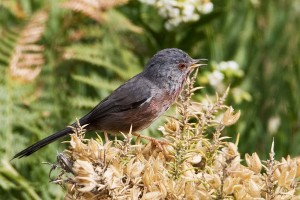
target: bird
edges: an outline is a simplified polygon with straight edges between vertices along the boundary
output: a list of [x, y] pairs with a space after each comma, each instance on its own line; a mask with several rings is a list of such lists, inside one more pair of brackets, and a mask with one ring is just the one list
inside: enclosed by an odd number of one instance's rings
[[[85, 125], [86, 132], [98, 130], [112, 134], [127, 133], [130, 131], [135, 132], [145, 129], [156, 119], [164, 113], [176, 100], [182, 89], [185, 82], [192, 71], [197, 67], [205, 65], [201, 63], [207, 59], [193, 59], [185, 52], [177, 48], [169, 48], [158, 51], [148, 62], [143, 71], [130, 79], [115, 90], [98, 104], [89, 112], [84, 116], [78, 120], [80, 125]], [[72, 134], [72, 126], [76, 127], [78, 123], [73, 123], [59, 131], [39, 141], [16, 154], [12, 159], [25, 157], [30, 155], [45, 146], [62, 137]]]

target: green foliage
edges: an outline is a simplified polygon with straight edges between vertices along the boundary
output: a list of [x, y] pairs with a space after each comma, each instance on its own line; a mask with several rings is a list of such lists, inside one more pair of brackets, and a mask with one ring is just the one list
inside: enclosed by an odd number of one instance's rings
[[[200, 16], [199, 20], [183, 23], [169, 31], [164, 26], [167, 19], [160, 16], [157, 8], [134, 0], [119, 7], [103, 7], [95, 13], [88, 13], [87, 9], [76, 10], [71, 6], [62, 6], [62, 1], [37, 1], [33, 0], [23, 1], [12, 0], [0, 2], [0, 110], [1, 118], [0, 135], [1, 147], [0, 156], [1, 160], [0, 175], [0, 196], [9, 199], [45, 199], [62, 198], [58, 188], [49, 185], [47, 177], [48, 167], [39, 164], [43, 161], [53, 161], [55, 153], [64, 146], [58, 142], [52, 144], [33, 156], [19, 161], [8, 162], [16, 152], [73, 122], [75, 118], [83, 115], [114, 89], [140, 71], [150, 57], [158, 50], [169, 47], [176, 47], [188, 52], [193, 58], [209, 58], [209, 65], [199, 73], [196, 84], [204, 86], [203, 90], [196, 92], [195, 99], [203, 99], [204, 95], [213, 96], [216, 90], [221, 93], [230, 85], [228, 103], [241, 111], [241, 118], [238, 124], [227, 130], [229, 136], [236, 137], [236, 133], [240, 133], [240, 144], [239, 149], [241, 153], [258, 151], [260, 155], [267, 154], [273, 136], [275, 140], [276, 154], [279, 158], [287, 154], [298, 155], [300, 151], [299, 145], [300, 139], [300, 102], [299, 98], [300, 88], [299, 53], [300, 49], [299, 34], [300, 30], [299, 2], [295, 0], [287, 1], [253, 1], [215, 0], [213, 12]], [[210, 84], [209, 78], [222, 62], [231, 60], [239, 64], [239, 71], [221, 71], [224, 77], [223, 81], [216, 86]], [[44, 25], [44, 29], [38, 29], [40, 34], [33, 42], [28, 39], [23, 42], [26, 35], [35, 33], [29, 31]], [[48, 16], [47, 20], [31, 23], [36, 15], [42, 12]], [[156, 127], [162, 122], [158, 121], [147, 130], [145, 134], [157, 135]], [[17, 72], [21, 72], [16, 76], [12, 74], [12, 66], [16, 66]], [[17, 50], [20, 46], [27, 48], [18, 55]], [[12, 64], [14, 60], [18, 60], [17, 65]]]
[[[274, 136], [279, 157], [288, 154], [299, 155], [300, 150], [298, 145], [300, 141], [299, 116], [300, 100], [298, 94], [300, 89], [299, 78], [299, 66], [300, 62], [298, 54], [300, 46], [299, 30], [299, 12], [296, 11], [299, 6], [299, 2], [295, 1], [279, 1], [275, 3], [274, 1], [261, 1], [256, 4], [246, 1], [242, 3], [238, 3], [234, 1], [228, 4], [230, 10], [222, 21], [216, 22], [214, 27], [218, 26], [222, 26], [222, 32], [213, 32], [212, 36], [215, 48], [212, 53], [215, 60], [225, 60], [232, 59], [238, 62], [244, 71], [245, 75], [241, 83], [232, 82], [231, 85], [240, 84], [240, 87], [245, 89], [252, 96], [252, 100], [240, 103], [237, 108], [242, 110], [242, 119], [243, 123], [239, 123], [232, 131], [241, 133], [241, 141], [247, 141], [248, 145], [244, 145], [239, 148], [244, 152], [258, 150], [261, 152], [267, 152], [268, 147], [265, 145], [271, 142]], [[272, 120], [274, 117], [279, 119], [280, 125], [275, 131], [271, 132]]]

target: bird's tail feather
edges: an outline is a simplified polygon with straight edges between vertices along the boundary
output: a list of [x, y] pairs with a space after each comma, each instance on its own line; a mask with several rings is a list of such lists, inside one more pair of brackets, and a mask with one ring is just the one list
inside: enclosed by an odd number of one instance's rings
[[16, 158], [20, 158], [25, 157], [30, 155], [41, 148], [52, 142], [53, 142], [58, 139], [64, 136], [68, 135], [72, 132], [71, 128], [67, 127], [66, 128], [59, 131], [41, 140], [18, 153], [12, 158], [12, 160]]

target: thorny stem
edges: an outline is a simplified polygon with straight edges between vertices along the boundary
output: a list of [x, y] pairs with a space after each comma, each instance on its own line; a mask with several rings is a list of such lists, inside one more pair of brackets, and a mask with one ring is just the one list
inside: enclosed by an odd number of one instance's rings
[[182, 173], [181, 166], [183, 159], [184, 151], [185, 150], [180, 147], [182, 145], [178, 144], [178, 147], [177, 145], [175, 151], [175, 156], [174, 163], [170, 165], [173, 169], [172, 168], [171, 173], [172, 175], [175, 180], [179, 178], [180, 177]]
[[76, 119], [76, 125], [74, 126], [68, 126], [72, 129], [73, 133], [74, 133], [81, 139], [83, 139], [85, 136], [86, 131], [85, 127], [89, 126], [88, 125], [88, 124], [81, 125], [78, 119]]
[[181, 176], [182, 172], [182, 163], [184, 160], [184, 156], [189, 147], [189, 141], [191, 138], [189, 129], [191, 127], [188, 121], [190, 120], [191, 115], [189, 107], [191, 106], [191, 99], [194, 94], [193, 90], [196, 79], [198, 73], [198, 69], [197, 69], [191, 78], [187, 79], [185, 88], [179, 97], [178, 111], [181, 116], [180, 125], [180, 130], [179, 134], [176, 134], [174, 138], [175, 138], [174, 145], [175, 150], [175, 154], [174, 156], [175, 158], [173, 163], [171, 163], [171, 173], [174, 178], [177, 179]]
[[[194, 94], [193, 90], [196, 79], [198, 73], [198, 69], [197, 69], [191, 78], [188, 77], [185, 88], [179, 97], [179, 112], [182, 117], [181, 122], [181, 133], [185, 133], [189, 131], [186, 129], [190, 126], [187, 125], [191, 115], [189, 108], [191, 105], [191, 99]], [[185, 139], [183, 137], [187, 134], [181, 134], [181, 139]]]
[[[174, 158], [175, 156], [174, 162], [171, 168], [171, 173], [176, 179], [181, 173], [180, 166], [182, 162], [185, 152], [189, 150], [191, 146], [189, 143], [190, 139], [195, 136], [195, 132], [199, 133], [199, 129], [195, 131], [190, 130], [193, 125], [189, 123], [190, 118], [193, 116], [190, 109], [191, 105], [191, 100], [195, 90], [193, 85], [195, 84], [198, 71], [197, 69], [193, 76], [187, 80], [185, 88], [179, 97], [178, 111], [181, 116], [180, 123], [180, 130], [179, 134], [176, 134], [174, 143], [175, 153]], [[220, 99], [217, 95], [217, 102], [212, 106], [205, 111], [203, 120], [198, 118], [198, 121], [205, 122], [201, 124], [202, 130], [204, 130], [210, 122], [211, 123], [214, 118], [214, 114], [220, 109], [224, 107], [223, 103], [224, 103], [226, 97], [229, 89], [227, 89], [223, 96]], [[225, 126], [221, 124], [217, 127], [213, 137], [213, 141], [212, 145], [209, 150], [208, 163], [206, 164], [212, 164], [217, 151], [221, 145], [221, 141], [219, 139], [222, 131]], [[177, 150], [180, 149], [180, 151]]]
[[208, 123], [209, 123], [215, 118], [215, 114], [222, 108], [227, 107], [224, 104], [224, 102], [227, 96], [229, 91], [229, 86], [220, 99], [217, 93], [217, 102], [212, 105], [212, 106], [207, 108], [205, 112], [201, 115], [202, 119], [200, 120], [200, 124], [199, 129], [200, 127], [200, 132], [204, 132], [206, 130]]
[[267, 162], [266, 175], [267, 175], [266, 180], [267, 191], [266, 192], [266, 199], [269, 200], [273, 200], [275, 197], [275, 190], [274, 179], [273, 175], [276, 169], [275, 161], [274, 156], [275, 158], [274, 145], [274, 140], [273, 140], [270, 153], [269, 154], [270, 159], [265, 162]]

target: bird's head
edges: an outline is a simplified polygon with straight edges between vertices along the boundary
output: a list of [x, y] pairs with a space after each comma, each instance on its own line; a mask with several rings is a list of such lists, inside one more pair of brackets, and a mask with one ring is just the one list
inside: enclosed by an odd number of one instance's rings
[[193, 69], [200, 66], [204, 66], [206, 64], [200, 64], [201, 61], [205, 61], [207, 59], [195, 59], [191, 58], [188, 54], [181, 50], [176, 48], [169, 48], [160, 51], [153, 56], [149, 61], [146, 66], [144, 73], [147, 78], [152, 81], [157, 82], [161, 85], [171, 87], [175, 87], [179, 86], [181, 87], [184, 82]]

